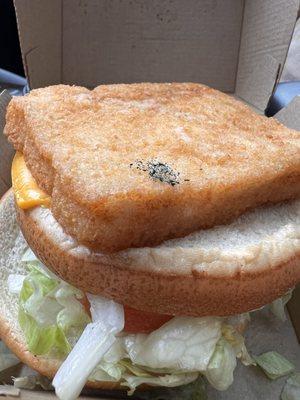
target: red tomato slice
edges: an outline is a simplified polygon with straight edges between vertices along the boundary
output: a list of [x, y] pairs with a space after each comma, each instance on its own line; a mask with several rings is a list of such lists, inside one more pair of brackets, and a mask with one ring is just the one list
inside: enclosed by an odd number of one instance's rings
[[[173, 316], [137, 310], [125, 305], [124, 307], [125, 321], [125, 325], [124, 330], [128, 333], [149, 333], [157, 329], [171, 319]], [[84, 294], [83, 298], [79, 299], [79, 300], [85, 309], [88, 314], [91, 315], [90, 310], [90, 304], [86, 295]]]
[[128, 333], [149, 333], [157, 329], [170, 320], [173, 316], [161, 314], [150, 312], [140, 311], [132, 308], [128, 306], [124, 306], [125, 318], [125, 325], [124, 330]]

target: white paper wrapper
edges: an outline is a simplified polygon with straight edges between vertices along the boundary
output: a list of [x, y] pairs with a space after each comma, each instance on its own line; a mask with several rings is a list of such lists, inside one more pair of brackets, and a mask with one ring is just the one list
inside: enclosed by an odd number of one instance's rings
[[[292, 325], [288, 316], [287, 322], [281, 322], [273, 316], [267, 310], [263, 310], [252, 314], [252, 320], [246, 334], [246, 345], [250, 353], [258, 355], [265, 352], [274, 350], [284, 356], [295, 365], [296, 371], [300, 371], [300, 347]], [[260, 368], [256, 367], [244, 367], [240, 362], [234, 373], [234, 383], [226, 392], [218, 392], [212, 388], [208, 388], [208, 400], [280, 400], [280, 394], [287, 378], [285, 377], [272, 381], [267, 378]]]

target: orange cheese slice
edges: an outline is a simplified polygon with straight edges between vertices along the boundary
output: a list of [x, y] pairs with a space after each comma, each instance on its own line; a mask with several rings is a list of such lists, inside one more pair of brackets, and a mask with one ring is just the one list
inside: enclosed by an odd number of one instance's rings
[[36, 182], [31, 173], [27, 167], [22, 153], [17, 152], [13, 160], [12, 167], [12, 184], [17, 204], [21, 209], [27, 209], [32, 208], [36, 206], [40, 206], [49, 207], [51, 202], [51, 197], [38, 187]]

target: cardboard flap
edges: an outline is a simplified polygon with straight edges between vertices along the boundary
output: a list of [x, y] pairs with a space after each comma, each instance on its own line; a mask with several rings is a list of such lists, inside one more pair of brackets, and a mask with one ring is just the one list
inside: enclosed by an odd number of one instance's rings
[[261, 113], [263, 113], [268, 103], [270, 97], [273, 91], [279, 72], [279, 65], [276, 59], [269, 55], [264, 55], [261, 60], [258, 64], [254, 66], [253, 71], [246, 76], [244, 80], [240, 83], [236, 95], [248, 104], [252, 106]]
[[277, 119], [286, 126], [292, 129], [294, 129], [300, 131], [300, 96], [296, 96], [286, 107], [278, 112], [275, 117]]
[[12, 98], [7, 90], [4, 90], [0, 95], [0, 197], [8, 190], [11, 185], [11, 174], [10, 170], [11, 166], [11, 162], [13, 157], [14, 151], [12, 147], [8, 142], [6, 137], [3, 134], [5, 123], [5, 119], [6, 109], [8, 104]]
[[300, 344], [300, 306], [299, 308], [300, 300], [300, 285], [298, 285], [294, 290], [292, 298], [287, 305], [292, 322], [299, 342]]
[[118, 0], [100, 1], [93, 0], [89, 1], [57, 0], [47, 2], [39, 0], [15, 0], [24, 65], [31, 89], [57, 83], [66, 83], [93, 87], [102, 83], [125, 83], [147, 81], [153, 82], [190, 81], [201, 82], [227, 92], [234, 92], [239, 49], [244, 0], [202, 0], [188, 0], [184, 2], [180, 0], [161, 1], [157, 0], [122, 1]]
[[265, 108], [267, 104], [268, 98], [272, 92], [278, 70], [284, 63], [288, 48], [299, 10], [300, 0], [294, 0], [289, 1], [281, 0], [245, 0], [245, 6], [240, 48], [236, 87], [236, 94], [245, 101], [252, 104], [261, 110]]
[[47, 1], [37, 0], [14, 0], [21, 48], [24, 68], [29, 86], [32, 88], [45, 86], [62, 82], [61, 81], [62, 40], [61, 35], [62, 19], [61, 15], [62, 11], [62, 0], [56, 0]]

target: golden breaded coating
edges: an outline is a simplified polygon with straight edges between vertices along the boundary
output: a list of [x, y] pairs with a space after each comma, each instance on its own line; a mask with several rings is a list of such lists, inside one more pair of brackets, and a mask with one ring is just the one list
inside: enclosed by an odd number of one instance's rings
[[286, 128], [274, 119], [259, 116], [242, 103], [229, 96], [200, 84], [184, 83], [160, 84], [141, 84], [100, 86], [91, 91], [85, 88], [60, 85], [34, 90], [27, 96], [13, 98], [8, 107], [5, 133], [16, 148], [24, 153], [27, 165], [40, 186], [52, 196], [51, 210], [57, 220], [69, 234], [76, 238], [78, 242], [105, 252], [114, 252], [125, 248], [156, 245], [166, 239], [184, 236], [196, 230], [228, 222], [248, 209], [269, 202], [276, 202], [300, 196], [300, 133]]

